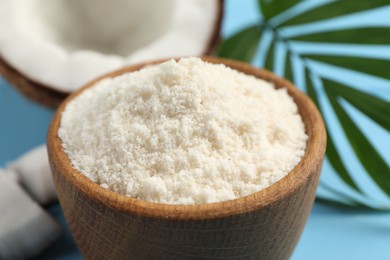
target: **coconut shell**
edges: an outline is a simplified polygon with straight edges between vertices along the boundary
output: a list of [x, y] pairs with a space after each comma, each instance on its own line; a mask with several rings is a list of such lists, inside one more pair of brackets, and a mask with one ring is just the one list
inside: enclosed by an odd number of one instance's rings
[[[13, 67], [3, 59], [0, 54], [0, 73], [5, 79], [11, 83], [11, 85], [26, 97], [40, 104], [53, 108], [57, 108], [58, 106], [70, 93], [60, 91], [53, 88], [47, 85], [40, 83], [29, 78], [24, 75]], [[220, 32], [223, 14], [224, 0], [218, 0], [219, 4], [217, 18], [212, 35], [211, 36], [209, 42], [204, 51], [198, 55], [209, 55], [213, 54], [217, 47], [219, 40], [219, 32]]]
[[43, 84], [38, 83], [32, 80], [27, 78], [20, 72], [15, 69], [0, 57], [0, 75], [4, 77], [16, 89], [26, 97], [34, 101], [46, 106], [55, 108], [66, 98], [69, 93], [62, 92], [51, 88]]

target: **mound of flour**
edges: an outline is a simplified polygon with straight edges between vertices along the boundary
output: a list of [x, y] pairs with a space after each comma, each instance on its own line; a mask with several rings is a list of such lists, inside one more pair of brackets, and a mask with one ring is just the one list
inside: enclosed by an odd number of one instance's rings
[[296, 105], [284, 89], [276, 90], [272, 84], [221, 65], [209, 64], [197, 58], [184, 58], [177, 62], [173, 60], [116, 77], [102, 80], [69, 103], [63, 113], [59, 135], [63, 142], [63, 148], [71, 160], [75, 168], [95, 182], [108, 189], [128, 196], [148, 201], [172, 204], [202, 204], [229, 200], [250, 194], [265, 188], [278, 181], [297, 165], [305, 151], [307, 136]]

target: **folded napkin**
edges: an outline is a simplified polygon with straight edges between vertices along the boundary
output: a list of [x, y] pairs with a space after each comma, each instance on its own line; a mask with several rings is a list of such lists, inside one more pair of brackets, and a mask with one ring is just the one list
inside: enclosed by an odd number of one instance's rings
[[46, 145], [41, 145], [23, 155], [13, 162], [8, 164], [7, 170], [11, 172], [21, 185], [31, 196], [35, 200], [41, 205], [45, 205], [54, 201], [57, 200], [57, 196], [55, 190], [54, 184], [52, 179], [51, 172], [48, 160]]
[[0, 259], [24, 259], [36, 255], [55, 239], [60, 233], [61, 229], [58, 223], [49, 215], [32, 199], [28, 195], [6, 171], [0, 169], [0, 255]]
[[13, 162], [9, 163], [5, 169], [0, 169], [0, 259], [24, 259], [36, 255], [57, 238], [61, 231], [60, 225], [38, 204], [44, 205], [56, 200], [56, 195], [47, 156], [46, 146], [42, 145], [28, 152]]

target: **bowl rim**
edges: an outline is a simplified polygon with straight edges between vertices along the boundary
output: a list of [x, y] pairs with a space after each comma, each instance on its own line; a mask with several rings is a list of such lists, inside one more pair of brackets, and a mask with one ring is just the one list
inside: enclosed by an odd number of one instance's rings
[[[326, 142], [326, 131], [321, 115], [312, 101], [302, 92], [290, 82], [277, 76], [269, 71], [253, 67], [248, 64], [233, 60], [206, 56], [202, 56], [201, 59], [207, 62], [225, 65], [249, 75], [274, 83], [276, 88], [286, 88], [290, 96], [294, 99], [305, 126], [305, 130], [308, 136], [307, 145], [304, 155], [301, 160], [289, 174], [270, 186], [264, 189], [237, 199], [214, 203], [195, 205], [179, 205], [150, 202], [126, 196], [103, 188], [73, 168], [70, 160], [62, 148], [62, 142], [58, 134], [62, 114], [67, 104], [86, 89], [93, 86], [97, 82], [108, 77], [115, 77], [124, 73], [138, 70], [146, 66], [160, 63], [170, 59], [165, 59], [129, 66], [104, 75], [90, 82], [72, 94], [62, 102], [54, 116], [50, 125], [47, 137], [48, 154], [53, 176], [59, 174], [89, 198], [117, 211], [134, 215], [164, 219], [190, 220], [213, 219], [247, 213], [262, 208], [266, 208], [275, 203], [291, 196], [319, 172], [325, 152]], [[177, 60], [181, 58], [173, 58]]]

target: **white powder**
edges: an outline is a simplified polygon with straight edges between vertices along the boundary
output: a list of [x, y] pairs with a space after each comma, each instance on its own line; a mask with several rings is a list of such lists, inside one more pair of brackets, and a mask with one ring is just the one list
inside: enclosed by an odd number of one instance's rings
[[128, 196], [148, 201], [175, 204], [198, 204], [224, 201], [247, 195], [263, 189], [284, 177], [300, 160], [304, 153], [307, 137], [296, 105], [284, 89], [277, 90], [269, 83], [233, 70], [225, 66], [206, 63], [196, 58], [186, 58], [177, 62], [173, 60], [114, 78], [104, 79], [69, 103], [63, 113], [59, 135], [63, 142], [63, 147], [76, 169], [103, 187]]

